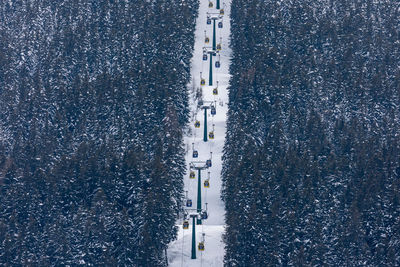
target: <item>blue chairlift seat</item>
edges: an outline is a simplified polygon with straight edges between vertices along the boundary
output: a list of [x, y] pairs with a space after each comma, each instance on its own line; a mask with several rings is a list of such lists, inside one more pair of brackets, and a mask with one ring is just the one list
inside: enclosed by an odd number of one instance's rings
[[200, 242], [198, 246], [198, 250], [200, 251], [204, 251], [205, 249], [204, 242]]
[[203, 211], [201, 214], [201, 219], [204, 219], [202, 220], [207, 219], [208, 219], [208, 215], [206, 211]]
[[216, 115], [216, 109], [213, 105], [211, 108], [211, 115]]
[[207, 167], [211, 167], [212, 165], [212, 163], [210, 159], [206, 161], [206, 165]]

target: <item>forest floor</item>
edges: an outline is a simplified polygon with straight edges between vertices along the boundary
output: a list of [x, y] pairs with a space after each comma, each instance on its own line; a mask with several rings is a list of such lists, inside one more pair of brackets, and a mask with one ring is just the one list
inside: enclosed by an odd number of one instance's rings
[[[213, 57], [213, 85], [209, 86], [209, 68], [210, 64], [209, 57], [207, 61], [202, 61], [203, 47], [211, 47], [213, 40], [213, 25], [207, 25], [207, 14], [217, 15], [220, 11], [216, 9], [216, 1], [214, 0], [212, 9], [208, 7], [208, 1], [200, 1], [199, 14], [195, 34], [195, 48], [192, 63], [192, 84], [188, 84], [190, 91], [191, 121], [185, 137], [187, 172], [185, 179], [185, 191], [187, 191], [187, 197], [193, 201], [193, 208], [196, 208], [198, 178], [196, 173], [196, 179], [189, 179], [189, 164], [193, 161], [205, 161], [210, 158], [212, 153], [212, 167], [201, 172], [202, 181], [208, 178], [208, 172], [210, 172], [210, 188], [205, 188], [202, 184], [202, 208], [206, 209], [206, 202], [209, 219], [203, 221], [203, 225], [196, 225], [196, 259], [191, 259], [192, 229], [192, 221], [187, 231], [182, 228], [183, 219], [178, 220], [179, 231], [177, 240], [171, 243], [168, 250], [169, 265], [173, 267], [186, 266], [194, 267], [199, 266], [223, 266], [224, 250], [224, 244], [221, 239], [224, 232], [225, 218], [224, 204], [221, 200], [221, 179], [222, 159], [226, 128], [226, 116], [228, 108], [228, 93], [227, 89], [230, 77], [229, 68], [231, 51], [229, 47], [230, 21], [230, 3], [220, 3], [225, 12], [222, 19], [218, 20], [223, 22], [223, 29], [216, 27], [216, 44], [221, 43], [222, 49], [218, 55]], [[207, 124], [209, 133], [214, 127], [215, 139], [203, 142], [204, 124], [204, 111], [197, 107], [196, 91], [202, 90], [202, 96], [205, 105], [210, 101], [214, 101], [216, 108], [216, 115], [212, 116], [208, 109]], [[204, 236], [205, 251], [198, 251], [197, 246]], [[192, 158], [193, 145], [200, 155], [197, 159]], [[206, 82], [206, 86], [200, 86], [200, 72]], [[196, 129], [193, 124], [196, 120], [200, 121], [201, 127]], [[218, 58], [221, 64], [221, 68], [215, 68], [215, 62]], [[205, 44], [205, 31], [210, 40], [210, 44]], [[213, 95], [213, 89], [217, 87], [218, 81], [218, 95]]]

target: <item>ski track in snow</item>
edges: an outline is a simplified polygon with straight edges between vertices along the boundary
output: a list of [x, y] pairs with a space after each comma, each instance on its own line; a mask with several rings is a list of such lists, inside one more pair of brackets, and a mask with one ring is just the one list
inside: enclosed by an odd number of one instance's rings
[[[212, 46], [212, 25], [207, 25], [206, 21], [208, 12], [215, 13], [220, 11], [216, 9], [216, 0], [212, 0], [214, 7], [208, 8], [208, 1], [201, 0], [195, 34], [195, 41], [194, 54], [192, 60], [192, 84], [188, 85], [190, 89], [191, 120], [189, 134], [185, 137], [187, 173], [185, 177], [185, 189], [188, 193], [188, 198], [193, 201], [193, 209], [197, 205], [197, 170], [195, 179], [189, 179], [189, 162], [194, 161], [205, 161], [210, 158], [210, 151], [212, 151], [212, 167], [207, 170], [202, 171], [202, 183], [207, 177], [207, 172], [210, 171], [210, 188], [206, 189], [202, 184], [202, 205], [205, 210], [205, 203], [208, 203], [209, 218], [203, 221], [203, 225], [196, 225], [196, 251], [197, 259], [191, 259], [192, 225], [192, 220], [188, 230], [182, 230], [183, 219], [178, 220], [179, 231], [177, 240], [171, 243], [168, 250], [169, 265], [173, 267], [191, 266], [189, 267], [204, 266], [211, 267], [223, 266], [224, 246], [221, 235], [224, 233], [225, 213], [224, 205], [220, 198], [221, 182], [222, 156], [226, 130], [226, 115], [228, 107], [228, 96], [227, 87], [230, 79], [229, 66], [231, 51], [229, 47], [230, 21], [230, 2], [221, 0], [221, 8], [224, 8], [223, 29], [216, 27], [216, 40], [218, 45], [222, 37], [220, 56], [221, 67], [217, 69], [214, 65], [217, 57], [213, 57], [213, 86], [209, 86], [209, 60], [203, 62], [202, 58], [204, 46]], [[204, 123], [204, 111], [197, 109], [197, 102], [194, 98], [196, 89], [200, 87], [200, 71], [206, 82], [206, 86], [202, 86], [203, 101], [216, 101], [216, 115], [212, 117], [208, 109], [208, 133], [214, 125], [215, 140], [203, 141]], [[202, 233], [205, 233], [205, 251], [201, 252], [197, 248], [198, 243], [202, 238]], [[197, 159], [192, 159], [192, 142], [200, 154]], [[193, 124], [196, 119], [200, 121], [201, 127], [196, 129]], [[210, 40], [209, 44], [204, 44], [205, 34], [205, 29]], [[218, 80], [218, 95], [214, 96], [211, 91], [217, 86]]]

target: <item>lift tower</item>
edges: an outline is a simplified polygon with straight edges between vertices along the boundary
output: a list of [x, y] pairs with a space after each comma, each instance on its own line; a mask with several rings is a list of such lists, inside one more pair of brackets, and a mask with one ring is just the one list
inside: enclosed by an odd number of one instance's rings
[[[190, 169], [193, 169], [198, 171], [198, 184], [197, 203], [197, 212], [200, 213], [201, 213], [202, 209], [201, 186], [201, 171], [209, 168], [209, 167], [205, 161], [194, 161], [190, 163]], [[197, 219], [197, 224], [200, 225], [202, 224], [202, 219], [200, 218]]]
[[[202, 103], [201, 109], [204, 109], [204, 132], [203, 141], [206, 142], [208, 141], [207, 121], [207, 110], [210, 109], [215, 111], [216, 108], [215, 101], [203, 101]], [[207, 103], [209, 104], [206, 104]]]

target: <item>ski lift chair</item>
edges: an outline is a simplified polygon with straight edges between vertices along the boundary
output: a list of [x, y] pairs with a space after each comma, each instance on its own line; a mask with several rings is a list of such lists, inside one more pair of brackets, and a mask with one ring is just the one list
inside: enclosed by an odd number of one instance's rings
[[204, 219], [202, 220], [207, 219], [208, 219], [208, 215], [206, 211], [203, 211], [201, 214], [201, 219]]
[[205, 249], [204, 242], [199, 242], [198, 246], [198, 250], [200, 251], [204, 251]]

